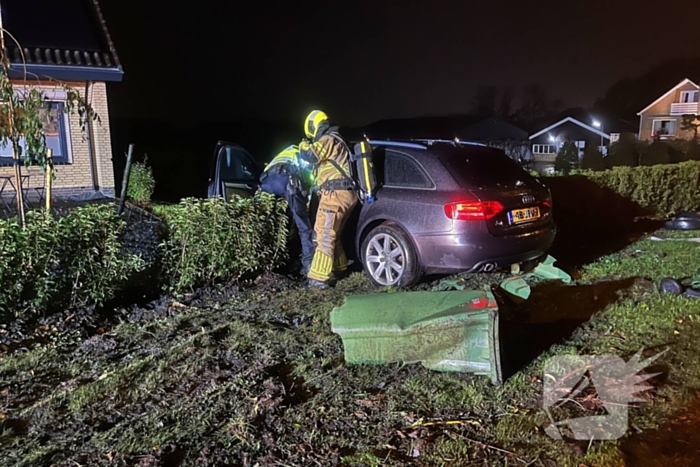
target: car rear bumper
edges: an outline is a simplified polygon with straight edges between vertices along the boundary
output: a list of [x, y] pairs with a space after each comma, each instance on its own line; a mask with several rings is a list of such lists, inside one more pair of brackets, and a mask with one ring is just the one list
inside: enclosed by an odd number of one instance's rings
[[495, 267], [507, 267], [511, 265], [535, 259], [546, 254], [553, 244], [557, 230], [555, 224], [551, 223], [535, 231], [521, 234], [495, 237], [486, 232], [450, 234], [446, 235], [414, 237], [419, 254], [424, 274], [435, 274], [478, 271], [488, 265]]

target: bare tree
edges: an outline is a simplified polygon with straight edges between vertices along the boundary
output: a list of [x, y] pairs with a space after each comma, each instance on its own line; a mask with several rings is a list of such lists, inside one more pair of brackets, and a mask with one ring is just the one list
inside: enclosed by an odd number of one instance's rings
[[498, 109], [497, 115], [503, 118], [507, 118], [511, 116], [512, 112], [512, 105], [514, 97], [514, 92], [512, 87], [506, 87], [501, 94]]
[[473, 99], [472, 109], [472, 113], [482, 116], [492, 116], [496, 114], [496, 107], [498, 94], [498, 90], [496, 86], [490, 85], [488, 86], [480, 86], [477, 91]]
[[549, 106], [547, 93], [544, 87], [539, 84], [532, 84], [525, 87], [523, 95], [523, 101], [521, 106], [516, 113], [519, 120], [528, 123], [543, 117], [546, 115], [549, 110]]

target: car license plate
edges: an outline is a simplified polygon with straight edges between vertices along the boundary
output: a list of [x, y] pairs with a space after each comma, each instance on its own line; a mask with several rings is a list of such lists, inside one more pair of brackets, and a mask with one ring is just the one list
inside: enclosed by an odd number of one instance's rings
[[514, 210], [508, 213], [510, 224], [518, 224], [533, 221], [538, 219], [540, 215], [539, 207], [535, 206], [529, 208]]

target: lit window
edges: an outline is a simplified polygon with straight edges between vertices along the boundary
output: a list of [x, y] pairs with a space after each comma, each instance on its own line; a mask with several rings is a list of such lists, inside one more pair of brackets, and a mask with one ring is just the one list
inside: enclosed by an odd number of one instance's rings
[[533, 147], [533, 154], [540, 154], [544, 155], [553, 154], [556, 152], [555, 147], [554, 145], [544, 144], [534, 144]]
[[664, 138], [674, 136], [676, 133], [676, 120], [672, 119], [661, 119], [657, 120], [653, 120], [652, 131], [652, 136], [657, 137]]

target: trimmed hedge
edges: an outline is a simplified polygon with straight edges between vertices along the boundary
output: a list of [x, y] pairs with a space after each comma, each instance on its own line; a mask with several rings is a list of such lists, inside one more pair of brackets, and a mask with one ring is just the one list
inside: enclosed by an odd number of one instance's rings
[[[624, 198], [637, 204], [642, 208], [654, 214], [665, 216], [670, 216], [686, 210], [695, 211], [700, 205], [700, 161], [688, 161], [683, 163], [634, 167], [616, 167], [603, 171], [573, 171], [571, 175], [582, 175], [599, 186], [607, 188]], [[543, 178], [544, 183], [548, 178]]]
[[8, 316], [13, 314], [19, 316], [29, 312], [37, 314], [47, 310], [78, 306], [99, 305], [110, 299], [130, 276], [143, 268], [144, 262], [136, 255], [125, 255], [122, 251], [121, 236], [126, 224], [116, 213], [113, 205], [93, 205], [74, 209], [58, 220], [42, 211], [31, 211], [27, 213], [27, 228], [23, 230], [17, 218], [0, 221], [0, 315]]
[[274, 269], [286, 259], [288, 234], [287, 202], [263, 192], [254, 197], [248, 198], [237, 197], [228, 202], [218, 199], [202, 199], [186, 198], [177, 205], [159, 208], [156, 212], [164, 219], [168, 227], [167, 239], [163, 245], [163, 262], [169, 290], [176, 292], [188, 291], [198, 286], [207, 285], [222, 280], [236, 280], [249, 273]]
[[223, 280], [236, 280], [247, 274], [274, 269], [286, 259], [288, 235], [287, 202], [264, 192], [253, 198], [236, 198], [232, 201], [186, 199], [177, 205], [158, 208], [157, 213], [166, 223], [165, 239], [158, 247], [157, 255], [145, 255], [127, 241], [127, 225], [112, 204], [94, 205], [75, 208], [62, 218], [56, 219], [42, 211], [27, 212], [27, 227], [23, 230], [17, 218], [0, 221], [0, 304], [0, 323], [15, 317], [26, 317], [69, 308], [103, 304], [137, 280], [140, 273], [148, 274], [154, 285], [160, 285], [173, 292], [182, 292]]

